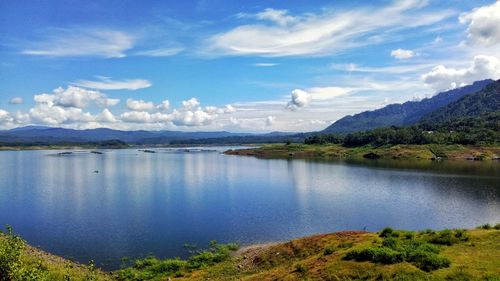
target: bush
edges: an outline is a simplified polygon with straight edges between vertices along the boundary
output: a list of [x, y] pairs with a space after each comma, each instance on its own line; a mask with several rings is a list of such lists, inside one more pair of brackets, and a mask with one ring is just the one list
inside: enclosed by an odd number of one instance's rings
[[437, 254], [425, 251], [420, 250], [418, 251], [412, 252], [408, 258], [409, 263], [410, 262], [419, 268], [427, 272], [435, 270], [446, 267], [449, 267], [450, 261], [445, 257], [437, 255]]
[[48, 280], [48, 273], [40, 261], [31, 264], [26, 262], [21, 258], [26, 245], [24, 241], [19, 236], [15, 235], [11, 227], [7, 225], [7, 233], [0, 231], [0, 281], [19, 280]]
[[302, 273], [308, 272], [307, 271], [307, 267], [305, 265], [298, 263], [300, 264], [295, 265], [295, 272]]
[[376, 263], [389, 264], [399, 263], [405, 261], [413, 264], [420, 269], [424, 271], [430, 271], [449, 266], [450, 262], [447, 258], [439, 255], [439, 247], [430, 243], [431, 240], [436, 244], [450, 245], [459, 241], [464, 241], [469, 238], [465, 230], [446, 230], [436, 233], [429, 231], [421, 233], [417, 236], [412, 232], [407, 232], [395, 231], [389, 228], [385, 228], [379, 235], [384, 238], [381, 246], [364, 248], [364, 249], [350, 251], [344, 256], [344, 260], [369, 261]]
[[392, 237], [387, 237], [389, 238], [384, 239], [382, 243], [383, 246], [386, 247], [393, 249], [397, 249], [398, 247], [398, 240], [396, 238]]
[[166, 259], [162, 260], [154, 257], [149, 257], [142, 259], [136, 260], [131, 267], [123, 268], [117, 272], [117, 276], [118, 280], [155, 280], [170, 276], [182, 276], [186, 273], [197, 269], [215, 264], [226, 260], [230, 257], [230, 253], [239, 247], [235, 244], [219, 244], [213, 240], [207, 250], [196, 251], [192, 250], [193, 255], [188, 260], [174, 259]]
[[500, 223], [496, 224], [495, 224], [493, 228], [497, 230], [500, 230]]
[[393, 236], [394, 232], [394, 230], [392, 228], [388, 227], [386, 228], [384, 228], [381, 232], [379, 236], [380, 237], [388, 237]]
[[438, 232], [434, 234], [430, 235], [429, 242], [434, 244], [445, 245], [450, 246], [456, 243], [463, 241], [467, 241], [469, 240], [469, 236], [467, 234], [465, 230], [460, 229], [452, 231], [453, 230], [446, 229], [445, 230]]
[[401, 253], [386, 247], [372, 247], [359, 250], [355, 250], [347, 253], [344, 259], [349, 260], [354, 260], [359, 262], [364, 261], [371, 261], [377, 263], [387, 264], [391, 264], [398, 263], [404, 261], [404, 255]]
[[334, 253], [336, 249], [335, 248], [333, 245], [328, 245], [330, 246], [326, 246], [323, 252], [324, 255], [330, 255]]
[[488, 223], [480, 226], [478, 227], [481, 229], [483, 229], [488, 230], [492, 228], [490, 224]]

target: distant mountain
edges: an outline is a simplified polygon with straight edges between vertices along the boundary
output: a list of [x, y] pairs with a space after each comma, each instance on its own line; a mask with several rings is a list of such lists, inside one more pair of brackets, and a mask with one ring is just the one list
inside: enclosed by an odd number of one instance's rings
[[411, 101], [400, 104], [392, 104], [376, 110], [363, 112], [358, 114], [346, 116], [340, 119], [320, 133], [345, 133], [369, 130], [384, 127], [413, 125], [420, 121], [422, 117], [467, 95], [481, 90], [489, 84], [495, 81], [488, 79], [475, 82], [471, 85], [466, 86], [440, 93], [430, 98], [427, 98], [420, 101]]
[[212, 132], [192, 132], [170, 131], [147, 131], [143, 130], [131, 131], [116, 130], [104, 128], [81, 130], [35, 126], [27, 126], [4, 131], [0, 131], [0, 142], [5, 143], [41, 143], [46, 144], [69, 143], [79, 143], [100, 142], [113, 140], [117, 140], [131, 144], [167, 144], [183, 140], [213, 139], [233, 137], [242, 138], [248, 136], [283, 136], [290, 135], [286, 133], [276, 132], [265, 134], [233, 133], [224, 131]]
[[459, 99], [422, 117], [420, 123], [436, 124], [438, 123], [449, 122], [466, 117], [474, 117], [500, 111], [500, 79], [489, 84], [482, 90], [475, 93], [466, 95]]

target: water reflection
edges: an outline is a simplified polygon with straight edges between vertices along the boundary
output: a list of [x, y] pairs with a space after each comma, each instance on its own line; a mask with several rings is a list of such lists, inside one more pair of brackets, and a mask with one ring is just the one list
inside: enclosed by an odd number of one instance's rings
[[7, 172], [0, 174], [0, 224], [10, 224], [31, 243], [49, 251], [85, 262], [91, 258], [112, 268], [118, 266], [120, 257], [153, 254], [160, 256], [182, 256], [187, 254], [181, 246], [187, 242], [203, 245], [213, 239], [225, 242], [235, 241], [247, 243], [281, 240], [322, 232], [328, 232], [345, 229], [361, 229], [376, 230], [386, 226], [415, 229], [455, 227], [472, 227], [483, 223], [500, 221], [500, 204], [499, 165], [495, 162], [474, 163], [470, 162], [384, 162], [380, 161], [360, 162], [320, 162], [300, 160], [264, 160], [248, 157], [228, 156], [211, 152], [171, 152], [145, 153], [134, 150], [110, 150], [103, 154], [77, 153], [67, 157], [50, 157], [55, 152], [39, 151], [1, 152], [0, 169]]

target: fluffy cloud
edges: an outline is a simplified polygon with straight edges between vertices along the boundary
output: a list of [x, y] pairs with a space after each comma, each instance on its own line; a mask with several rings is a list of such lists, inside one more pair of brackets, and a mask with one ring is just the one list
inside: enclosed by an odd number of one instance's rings
[[10, 113], [7, 111], [0, 109], [0, 124], [3, 124], [1, 125], [8, 123], [13, 122], [13, 119]]
[[266, 119], [266, 126], [272, 126], [274, 123], [276, 118], [274, 117], [276, 116], [267, 116]]
[[473, 43], [479, 43], [487, 46], [491, 46], [500, 43], [500, 1], [496, 1], [496, 2], [488, 6], [477, 8], [468, 13], [462, 14], [459, 19], [461, 23], [469, 25], [467, 31], [469, 40]]
[[500, 61], [498, 58], [491, 56], [475, 56], [473, 61], [469, 67], [465, 68], [449, 68], [443, 65], [436, 66], [429, 72], [423, 75], [422, 78], [425, 83], [436, 90], [443, 90], [457, 87], [474, 82], [475, 81], [489, 78], [494, 79], [500, 79]]
[[125, 51], [132, 48], [135, 42], [134, 36], [121, 31], [101, 29], [58, 29], [49, 31], [49, 36], [37, 42], [32, 42], [33, 47], [22, 51], [22, 53], [29, 55], [57, 57], [95, 56], [110, 58], [126, 57]]
[[129, 98], [128, 100], [127, 98], [126, 105], [127, 109], [135, 111], [151, 111], [155, 109], [156, 108], [154, 104], [152, 102], [148, 102], [141, 100], [136, 100]]
[[415, 52], [411, 50], [407, 50], [399, 48], [400, 49], [392, 50], [391, 52], [391, 56], [397, 59], [407, 59], [411, 58], [415, 56]]
[[[92, 122], [96, 121], [96, 117], [88, 112], [84, 112], [84, 109], [93, 104], [102, 107], [107, 107], [116, 105], [119, 101], [118, 99], [111, 99], [101, 92], [85, 89], [73, 86], [69, 86], [65, 89], [61, 87], [56, 89], [50, 94], [45, 93], [34, 96], [35, 106], [29, 110], [29, 114], [32, 121], [45, 124], [56, 125], [67, 123], [73, 123]], [[105, 118], [105, 116], [100, 117]]]
[[189, 110], [175, 110], [172, 114], [173, 118], [172, 122], [176, 125], [181, 126], [199, 126], [206, 125], [212, 122], [215, 118], [217, 114], [211, 114], [202, 110], [198, 109], [193, 111]]
[[160, 103], [160, 104], [156, 106], [157, 108], [158, 109], [162, 111], [168, 110], [170, 108], [170, 104], [169, 100], [165, 100]]
[[[394, 1], [391, 5], [379, 8], [343, 10], [324, 10], [319, 14], [310, 13], [299, 16], [292, 16], [283, 10], [266, 9], [254, 16], [261, 20], [256, 23], [238, 26], [226, 32], [219, 33], [209, 38], [205, 52], [209, 55], [244, 55], [279, 56], [329, 55], [348, 49], [391, 40], [391, 35], [415, 27], [431, 25], [450, 17], [454, 12], [443, 10], [435, 12], [420, 10], [428, 2], [424, 0], [408, 0], [404, 1]], [[393, 33], [382, 32], [388, 30]]]
[[46, 94], [46, 93], [34, 96], [34, 99], [37, 104], [47, 104], [50, 106], [73, 107], [82, 109], [85, 108], [92, 102], [99, 106], [106, 107], [113, 106], [119, 103], [119, 99], [111, 99], [101, 92], [89, 90], [73, 86], [69, 86], [65, 89], [61, 87], [56, 89], [50, 94]]
[[199, 106], [200, 104], [200, 102], [195, 98], [191, 98], [191, 99], [184, 101], [182, 101], [182, 103], [183, 107], [187, 109], [191, 109]]
[[338, 97], [346, 95], [358, 90], [358, 92], [361, 88], [356, 89], [348, 87], [338, 87], [332, 86], [330, 87], [316, 87], [310, 88], [306, 90], [297, 89], [293, 90], [291, 95], [291, 99], [284, 108], [294, 111], [298, 110], [300, 108], [308, 106], [313, 100], [316, 103], [327, 102], [332, 100]]
[[100, 122], [109, 123], [116, 123], [117, 121], [116, 117], [106, 108], [97, 116], [96, 120]]
[[82, 87], [87, 88], [102, 90], [134, 90], [146, 88], [150, 87], [152, 84], [148, 80], [140, 79], [113, 80], [108, 77], [98, 76], [99, 81], [84, 80], [80, 80], [71, 84]]
[[291, 99], [286, 106], [286, 108], [294, 111], [302, 107], [304, 107], [308, 105], [311, 99], [311, 95], [307, 92], [303, 90], [298, 89], [294, 89], [296, 90], [293, 90], [291, 95]]
[[129, 111], [131, 112], [126, 112], [120, 115], [121, 120], [125, 122], [140, 123], [164, 123], [168, 122], [172, 120], [172, 115], [168, 114], [163, 114], [158, 112], [156, 113], [151, 113], [144, 111]]
[[209, 106], [205, 107], [205, 111], [210, 114], [217, 114], [232, 113], [236, 111], [236, 109], [231, 105], [227, 105], [223, 108], [216, 107], [214, 106]]
[[44, 103], [40, 103], [31, 108], [29, 112], [32, 120], [36, 122], [51, 125], [57, 125], [65, 123], [76, 122], [91, 122], [96, 119], [88, 112], [84, 112], [81, 108], [56, 106], [52, 104]]
[[9, 103], [12, 104], [22, 104], [24, 101], [22, 97], [15, 97], [11, 99], [10, 99]]

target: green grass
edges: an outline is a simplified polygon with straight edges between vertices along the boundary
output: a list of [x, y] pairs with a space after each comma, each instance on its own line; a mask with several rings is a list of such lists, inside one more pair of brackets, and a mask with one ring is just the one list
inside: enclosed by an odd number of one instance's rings
[[293, 158], [316, 159], [364, 159], [366, 155], [370, 154], [378, 156], [375, 158], [386, 159], [415, 160], [457, 159], [466, 159], [470, 157], [476, 157], [483, 160], [489, 160], [500, 154], [500, 147], [496, 146], [486, 146], [480, 147], [474, 146], [452, 145], [438, 145], [434, 144], [424, 145], [392, 145], [374, 146], [370, 145], [355, 147], [346, 147], [335, 144], [327, 144], [323, 145], [317, 144], [292, 144], [288, 145], [280, 144], [273, 144], [271, 145], [265, 145], [259, 148], [247, 149], [226, 152], [227, 154], [248, 155], [266, 158]]
[[28, 245], [10, 229], [0, 235], [0, 280], [170, 280], [344, 280], [500, 280], [500, 230], [496, 228], [497, 225], [482, 226], [472, 230], [464, 230], [458, 229], [437, 231], [429, 230], [417, 232], [391, 229], [387, 228], [377, 233], [350, 231], [306, 237], [283, 243], [264, 245], [241, 249], [236, 253], [237, 246], [233, 244], [219, 244], [213, 241], [208, 249], [196, 251], [188, 259], [161, 259], [150, 257], [128, 262], [122, 269], [107, 273], [95, 268], [94, 264], [82, 265], [43, 252]]

